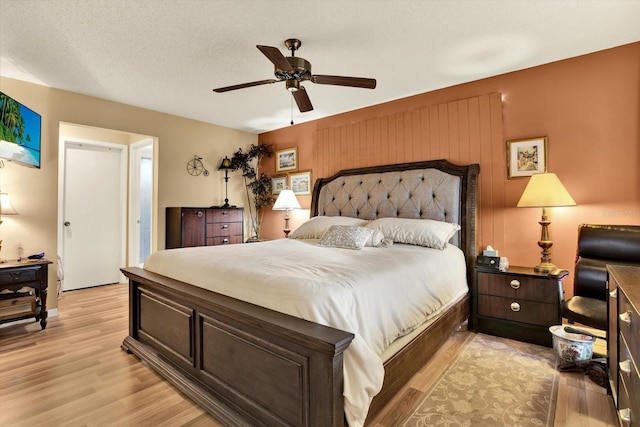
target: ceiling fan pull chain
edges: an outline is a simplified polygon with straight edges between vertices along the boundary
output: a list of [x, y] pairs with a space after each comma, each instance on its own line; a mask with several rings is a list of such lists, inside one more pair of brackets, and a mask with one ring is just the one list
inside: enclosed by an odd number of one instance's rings
[[294, 125], [293, 116], [293, 93], [291, 93], [290, 102], [291, 117], [291, 121], [290, 124], [293, 125]]

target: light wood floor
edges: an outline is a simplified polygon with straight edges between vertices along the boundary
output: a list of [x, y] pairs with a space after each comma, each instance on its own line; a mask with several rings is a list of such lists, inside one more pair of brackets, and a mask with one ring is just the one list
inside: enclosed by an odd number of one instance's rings
[[[128, 330], [128, 294], [126, 284], [66, 292], [59, 302], [59, 317], [51, 318], [45, 331], [41, 331], [38, 322], [0, 327], [0, 426], [188, 426], [221, 426], [197, 406], [166, 383], [160, 377], [140, 363], [136, 357], [120, 350], [120, 345]], [[594, 384], [583, 373], [561, 373], [555, 426], [615, 426], [615, 415], [611, 399], [602, 388]], [[424, 369], [410, 382], [369, 426], [382, 427], [395, 426], [429, 389], [473, 334], [463, 331], [454, 334]]]

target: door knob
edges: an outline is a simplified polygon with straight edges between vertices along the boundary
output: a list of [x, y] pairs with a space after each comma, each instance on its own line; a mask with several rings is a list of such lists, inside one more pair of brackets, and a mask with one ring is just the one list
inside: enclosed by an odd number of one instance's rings
[[64, 226], [68, 227], [69, 225], [70, 227], [70, 222], [69, 221], [65, 221], [64, 224]]

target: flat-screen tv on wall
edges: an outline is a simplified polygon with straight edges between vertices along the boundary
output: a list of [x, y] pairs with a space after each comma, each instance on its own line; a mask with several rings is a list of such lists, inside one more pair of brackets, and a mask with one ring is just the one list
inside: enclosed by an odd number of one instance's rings
[[1, 92], [0, 93], [0, 158], [9, 160], [30, 167], [40, 168], [41, 156], [41, 116], [37, 113], [27, 107]]

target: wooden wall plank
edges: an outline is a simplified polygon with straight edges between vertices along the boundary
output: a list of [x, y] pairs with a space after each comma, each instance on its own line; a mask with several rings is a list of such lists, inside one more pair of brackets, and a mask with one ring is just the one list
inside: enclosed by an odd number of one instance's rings
[[456, 163], [460, 163], [460, 155], [459, 132], [459, 117], [457, 107], [458, 107], [457, 102], [451, 102], [447, 105], [448, 113], [448, 140], [449, 154], [447, 158], [451, 161]]
[[504, 248], [506, 188], [506, 150], [503, 139], [501, 94], [495, 93], [387, 115], [344, 125], [335, 128], [318, 130], [314, 137], [314, 178], [329, 176], [342, 169], [443, 158], [458, 164], [480, 163], [478, 200], [479, 206], [479, 217], [484, 219], [478, 227], [478, 242], [481, 247], [491, 244]]

